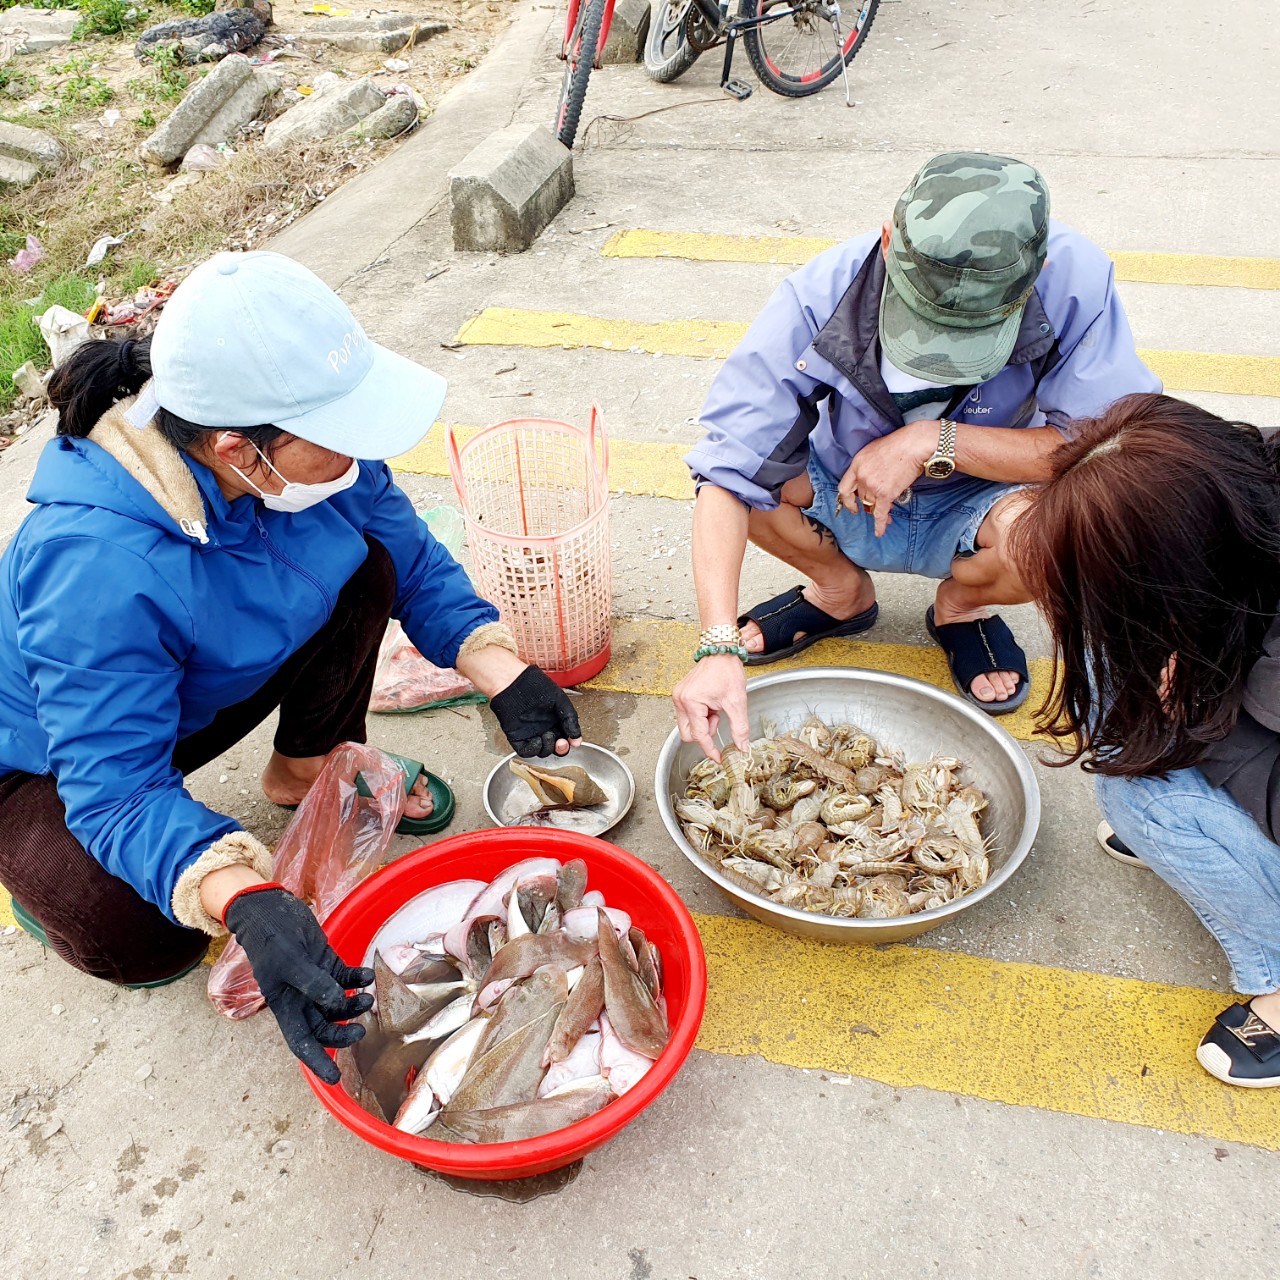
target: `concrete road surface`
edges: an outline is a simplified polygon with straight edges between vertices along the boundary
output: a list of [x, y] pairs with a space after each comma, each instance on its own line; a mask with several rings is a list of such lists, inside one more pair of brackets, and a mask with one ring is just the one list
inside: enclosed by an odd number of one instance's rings
[[[690, 494], [678, 453], [691, 442], [720, 344], [753, 316], [793, 265], [828, 241], [878, 225], [919, 163], [939, 149], [986, 149], [1027, 158], [1047, 176], [1055, 213], [1112, 252], [1136, 338], [1172, 388], [1219, 413], [1280, 425], [1279, 64], [1270, 3], [886, 1], [853, 70], [855, 109], [837, 88], [798, 102], [759, 89], [743, 104], [720, 96], [716, 55], [670, 86], [652, 84], [638, 67], [608, 68], [592, 77], [575, 164], [578, 195], [525, 256], [456, 256], [450, 247], [444, 172], [489, 130], [511, 120], [550, 122], [558, 85], [555, 6], [514, 6], [511, 34], [412, 140], [275, 241], [338, 287], [373, 336], [449, 376], [448, 421], [473, 426], [534, 415], [582, 422], [598, 402], [614, 446], [615, 661], [578, 701], [587, 735], [624, 755], [637, 777], [638, 803], [614, 837], [665, 875], [696, 914], [707, 948], [711, 990], [700, 1044], [669, 1091], [558, 1192], [523, 1205], [469, 1195], [363, 1144], [321, 1111], [266, 1016], [232, 1025], [211, 1012], [200, 974], [153, 993], [116, 991], [79, 975], [12, 929], [0, 936], [7, 1033], [0, 1041], [0, 1222], [9, 1272], [22, 1277], [600, 1277], [619, 1280], [750, 1277], [1239, 1277], [1272, 1274], [1280, 1220], [1280, 1096], [1234, 1093], [1198, 1071], [1193, 1045], [1229, 994], [1227, 964], [1188, 909], [1152, 876], [1105, 860], [1094, 845], [1095, 808], [1083, 774], [1044, 766], [1027, 716], [1011, 725], [1036, 764], [1045, 817], [1027, 863], [998, 894], [910, 947], [854, 952], [798, 943], [747, 921], [677, 852], [656, 817], [653, 766], [673, 722], [667, 693], [686, 663], [695, 611], [689, 568]], [[372, 718], [372, 741], [426, 759], [458, 792], [457, 832], [485, 824], [479, 785], [505, 750], [488, 711]], [[819, 647], [811, 662], [857, 662], [946, 681], [923, 627], [929, 584], [890, 578], [873, 644]], [[193, 792], [273, 840], [286, 820], [257, 790], [270, 727], [194, 777]], [[453, 499], [438, 432], [397, 468], [423, 510]], [[12, 533], [40, 438], [13, 447], [0, 463], [3, 533]], [[744, 575], [744, 605], [792, 584], [794, 574], [753, 553]], [[1028, 608], [1008, 612], [1033, 657], [1045, 657], [1044, 633]]]

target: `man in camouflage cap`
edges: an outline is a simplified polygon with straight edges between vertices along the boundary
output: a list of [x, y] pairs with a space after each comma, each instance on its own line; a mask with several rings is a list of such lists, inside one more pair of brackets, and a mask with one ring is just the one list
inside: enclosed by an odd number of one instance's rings
[[[751, 666], [792, 655], [823, 637], [856, 635], [873, 626], [879, 613], [870, 571], [915, 573], [941, 580], [925, 623], [946, 654], [959, 692], [994, 715], [1013, 711], [1029, 694], [1026, 657], [993, 607], [1029, 598], [1005, 553], [1005, 533], [1025, 497], [1018, 491], [1046, 477], [1048, 456], [1072, 431], [1072, 421], [1095, 415], [1122, 395], [1161, 388], [1137, 355], [1105, 253], [1049, 216], [1049, 193], [1038, 170], [1016, 159], [980, 153], [945, 153], [923, 165], [880, 232], [853, 238], [820, 255], [784, 281], [714, 380], [701, 418], [706, 435], [685, 458], [698, 484], [692, 549], [703, 633], [694, 667], [674, 692], [682, 735], [710, 748], [720, 712], [726, 713], [739, 746], [747, 744], [743, 662]], [[738, 615], [739, 576], [747, 540], [805, 574], [810, 581]]]

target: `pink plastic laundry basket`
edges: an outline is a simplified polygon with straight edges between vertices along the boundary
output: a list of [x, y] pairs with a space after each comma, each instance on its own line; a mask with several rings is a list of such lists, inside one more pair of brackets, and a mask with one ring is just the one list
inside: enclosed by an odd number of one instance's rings
[[542, 667], [559, 685], [575, 685], [597, 674], [610, 659], [612, 593], [608, 496], [608, 442], [598, 408], [593, 407], [588, 430], [554, 420], [526, 419], [498, 423], [460, 444], [451, 425], [446, 438], [450, 470], [465, 518], [474, 577], [479, 593], [494, 603], [515, 637], [521, 658]]

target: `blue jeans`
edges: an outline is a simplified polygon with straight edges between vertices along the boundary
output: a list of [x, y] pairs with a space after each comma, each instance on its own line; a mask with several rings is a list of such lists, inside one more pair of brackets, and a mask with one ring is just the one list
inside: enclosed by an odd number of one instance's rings
[[1192, 907], [1199, 919], [1220, 944], [1232, 967], [1235, 990], [1253, 996], [1280, 990], [1280, 849], [1226, 791], [1212, 787], [1198, 769], [1187, 769], [1171, 773], [1167, 780], [1096, 777], [1095, 788], [1100, 809], [1119, 837]]
[[952, 561], [959, 555], [974, 554], [979, 529], [994, 505], [1005, 495], [1026, 487], [959, 475], [941, 486], [913, 489], [908, 502], [893, 507], [892, 522], [880, 538], [874, 536], [875, 516], [862, 510], [837, 512], [835, 507], [840, 477], [833, 476], [811, 452], [807, 470], [816, 496], [806, 512], [831, 530], [842, 553], [855, 564], [868, 571], [913, 573], [942, 580], [951, 576]]

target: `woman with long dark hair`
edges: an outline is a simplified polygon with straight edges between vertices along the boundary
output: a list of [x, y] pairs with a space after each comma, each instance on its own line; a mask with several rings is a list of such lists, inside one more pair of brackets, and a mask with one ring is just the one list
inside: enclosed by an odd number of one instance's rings
[[1052, 455], [1053, 476], [1038, 490], [1012, 532], [1013, 555], [1052, 632], [1058, 670], [1053, 692], [1040, 713], [1041, 726], [1067, 742], [1066, 758], [1095, 775], [1107, 852], [1154, 871], [1185, 899], [1222, 947], [1232, 966], [1235, 988], [1253, 999], [1222, 1012], [1196, 1051], [1204, 1068], [1227, 1083], [1252, 1087], [1280, 1086], [1280, 620], [1280, 482], [1276, 450], [1254, 427], [1222, 419], [1190, 404], [1160, 395], [1134, 395], [1119, 401]]
[[[218, 254], [177, 288], [149, 340], [87, 343], [59, 368], [49, 386], [59, 433], [44, 449], [28, 498], [34, 508], [0, 559], [0, 874], [21, 924], [79, 970], [119, 984], [149, 986], [171, 981], [199, 962], [212, 936], [234, 933], [291, 1050], [330, 1084], [339, 1072], [324, 1050], [351, 1044], [364, 1030], [348, 1020], [370, 1007], [372, 996], [344, 994], [372, 982], [372, 971], [343, 966], [305, 905], [273, 882], [270, 852], [234, 820], [194, 800], [182, 776], [214, 759], [279, 708], [274, 748], [261, 783], [267, 798], [291, 807], [303, 799], [335, 745], [362, 741], [379, 642], [391, 615], [432, 662], [457, 668], [485, 693], [503, 731], [521, 755], [564, 753], [580, 733], [572, 705], [544, 673], [520, 660], [494, 606], [477, 596], [462, 568], [431, 535], [383, 461], [415, 445], [432, 425], [446, 391], [440, 376], [370, 341], [342, 301], [309, 271], [279, 254]], [[447, 825], [454, 802], [446, 784], [415, 761], [404, 761], [406, 800], [401, 830], [420, 835]]]

